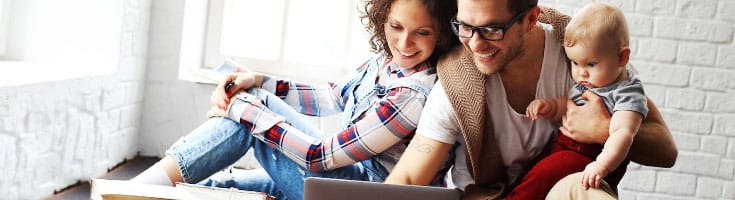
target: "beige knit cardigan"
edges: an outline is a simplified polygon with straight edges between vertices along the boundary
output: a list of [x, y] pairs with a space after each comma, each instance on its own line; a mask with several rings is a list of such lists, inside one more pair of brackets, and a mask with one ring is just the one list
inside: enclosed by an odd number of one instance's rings
[[[498, 199], [506, 193], [508, 189], [505, 185], [505, 168], [502, 163], [502, 159], [495, 140], [493, 124], [490, 117], [486, 102], [486, 95], [487, 76], [478, 71], [471, 57], [460, 45], [441, 58], [437, 66], [438, 76], [456, 114], [462, 133], [465, 139], [467, 164], [476, 184], [468, 186], [463, 194], [463, 199]], [[555, 33], [560, 42], [563, 41], [563, 31], [570, 17], [556, 10], [542, 6], [539, 21], [550, 24], [554, 27]]]

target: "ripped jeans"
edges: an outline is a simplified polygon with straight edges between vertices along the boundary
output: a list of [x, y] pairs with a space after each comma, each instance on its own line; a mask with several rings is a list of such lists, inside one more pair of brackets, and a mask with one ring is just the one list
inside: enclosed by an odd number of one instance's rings
[[[227, 118], [215, 117], [209, 119], [187, 135], [179, 139], [166, 153], [177, 160], [178, 166], [185, 182], [218, 187], [232, 187], [244, 190], [264, 192], [281, 199], [303, 199], [303, 181], [308, 177], [319, 177], [381, 182], [387, 177], [388, 173], [377, 161], [370, 159], [347, 166], [332, 170], [320, 172], [313, 172], [306, 170], [272, 147], [252, 136], [248, 129], [243, 125]], [[318, 129], [314, 128], [293, 109], [278, 97], [267, 91], [260, 89], [253, 89], [249, 93], [264, 99], [269, 109], [285, 117], [291, 125], [314, 137], [321, 137]], [[234, 170], [227, 168], [241, 158], [252, 147], [255, 157], [263, 168], [252, 170]]]

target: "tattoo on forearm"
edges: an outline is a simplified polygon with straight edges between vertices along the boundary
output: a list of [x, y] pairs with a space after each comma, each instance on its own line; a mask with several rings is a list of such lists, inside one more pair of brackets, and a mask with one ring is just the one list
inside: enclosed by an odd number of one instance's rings
[[412, 142], [409, 144], [408, 148], [409, 150], [413, 150], [419, 152], [425, 153], [429, 153], [432, 151], [433, 147], [432, 145], [421, 140], [417, 138], [414, 138]]

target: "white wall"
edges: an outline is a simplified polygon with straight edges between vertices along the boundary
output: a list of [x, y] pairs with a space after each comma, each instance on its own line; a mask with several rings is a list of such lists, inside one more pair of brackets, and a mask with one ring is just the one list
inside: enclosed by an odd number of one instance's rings
[[207, 119], [205, 114], [209, 107], [210, 92], [214, 90], [214, 85], [202, 84], [179, 80], [179, 55], [184, 5], [184, 0], [157, 0], [152, 2], [151, 13], [151, 25], [146, 78], [142, 120], [142, 127], [140, 141], [142, 155], [163, 156], [165, 150], [179, 138], [192, 130]]
[[[676, 165], [671, 169], [663, 169], [631, 165], [620, 186], [622, 199], [735, 199], [735, 181], [733, 174], [735, 170], [735, 102], [731, 100], [735, 93], [735, 43], [733, 39], [735, 1], [729, 0], [606, 0], [614, 5], [620, 5], [627, 17], [632, 37], [631, 47], [633, 52], [630, 58], [639, 71], [647, 93], [661, 109], [665, 120], [672, 132], [679, 149], [679, 155]], [[542, 3], [561, 9], [571, 14], [592, 0], [541, 0]]]
[[[144, 78], [147, 50], [150, 1], [144, 0], [126, 0], [120, 42], [119, 63], [113, 74], [66, 80], [0, 88], [0, 178], [0, 199], [38, 199], [52, 194], [56, 191], [80, 181], [103, 175], [110, 168], [128, 158], [134, 157], [139, 148], [137, 139], [140, 131], [140, 113], [143, 103]], [[6, 73], [14, 69], [3, 68], [0, 73]]]

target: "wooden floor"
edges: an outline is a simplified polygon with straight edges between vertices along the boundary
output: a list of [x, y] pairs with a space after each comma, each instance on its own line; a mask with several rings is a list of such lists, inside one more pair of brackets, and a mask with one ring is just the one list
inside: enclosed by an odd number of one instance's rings
[[[127, 161], [120, 165], [116, 167], [107, 174], [101, 178], [113, 180], [126, 180], [130, 179], [136, 175], [140, 173], [152, 165], [159, 160], [159, 158], [153, 157], [137, 157], [137, 158]], [[71, 186], [52, 196], [45, 199], [52, 200], [75, 200], [90, 199], [90, 186], [88, 182], [84, 182], [73, 186]]]

